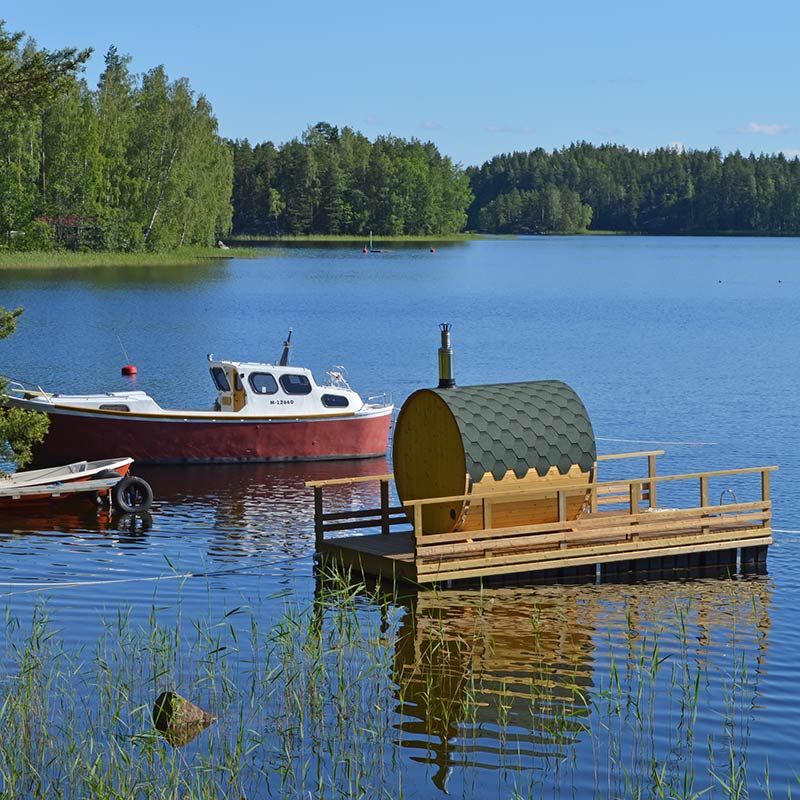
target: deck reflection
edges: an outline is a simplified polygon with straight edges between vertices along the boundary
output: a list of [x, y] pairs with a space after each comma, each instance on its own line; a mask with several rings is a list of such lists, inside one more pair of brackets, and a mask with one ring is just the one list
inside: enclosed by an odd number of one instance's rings
[[[767, 654], [771, 582], [763, 580], [699, 580], [686, 583], [662, 582], [632, 586], [562, 586], [465, 591], [421, 591], [405, 601], [393, 659], [397, 689], [399, 745], [413, 752], [412, 759], [431, 765], [431, 781], [444, 792], [451, 771], [469, 766], [490, 769], [547, 771], [569, 754], [590, 731], [598, 710], [599, 684], [608, 685], [609, 657], [630, 668], [637, 660], [644, 636], [658, 636], [665, 653], [673, 651], [682, 625], [688, 648], [672, 655], [699, 664], [713, 663], [715, 655], [741, 649], [753, 676], [754, 698]], [[683, 620], [676, 608], [688, 609]]]

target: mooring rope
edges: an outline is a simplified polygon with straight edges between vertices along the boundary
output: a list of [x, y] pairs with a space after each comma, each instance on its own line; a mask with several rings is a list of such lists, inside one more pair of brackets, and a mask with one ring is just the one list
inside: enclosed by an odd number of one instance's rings
[[18, 582], [14, 581], [0, 582], [0, 587], [28, 587], [21, 590], [0, 594], [0, 598], [17, 595], [57, 589], [76, 588], [91, 586], [153, 582], [206, 577], [210, 578], [239, 573], [247, 569], [273, 566], [291, 562], [295, 562], [309, 555], [305, 554], [267, 562], [258, 562], [254, 564], [245, 564], [230, 569], [209, 571], [126, 578], [100, 579], [77, 581], [48, 582], [44, 581], [34, 582]]
[[624, 443], [646, 444], [659, 445], [673, 445], [696, 446], [714, 446], [718, 444], [717, 442], [691, 441], [642, 440], [636, 439], [615, 438], [603, 437], [595, 437], [597, 441], [602, 441]]

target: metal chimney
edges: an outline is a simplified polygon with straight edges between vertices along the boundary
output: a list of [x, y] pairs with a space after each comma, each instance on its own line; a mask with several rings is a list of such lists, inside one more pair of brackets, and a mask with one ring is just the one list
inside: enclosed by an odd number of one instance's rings
[[453, 375], [453, 354], [450, 337], [451, 323], [441, 323], [439, 327], [441, 332], [441, 345], [438, 351], [439, 371], [439, 379], [438, 388], [451, 388], [455, 386], [455, 381]]

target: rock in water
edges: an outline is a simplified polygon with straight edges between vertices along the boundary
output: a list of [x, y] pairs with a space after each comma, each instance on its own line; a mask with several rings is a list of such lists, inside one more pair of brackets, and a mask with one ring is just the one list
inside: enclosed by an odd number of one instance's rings
[[171, 691], [165, 691], [158, 696], [155, 702], [152, 715], [155, 727], [170, 744], [175, 747], [181, 747], [187, 744], [216, 720], [215, 716], [193, 704], [181, 696]]

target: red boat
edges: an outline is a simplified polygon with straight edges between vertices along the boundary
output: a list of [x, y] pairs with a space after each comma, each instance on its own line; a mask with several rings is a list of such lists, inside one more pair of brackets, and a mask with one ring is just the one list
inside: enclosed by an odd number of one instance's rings
[[140, 463], [222, 463], [349, 459], [385, 456], [393, 404], [365, 401], [349, 387], [341, 370], [330, 372], [328, 385], [317, 385], [310, 370], [287, 365], [288, 344], [278, 365], [215, 360], [213, 356], [208, 357], [211, 376], [218, 393], [212, 411], [164, 409], [144, 391], [111, 392], [106, 394], [78, 395], [53, 394], [9, 380], [4, 404], [45, 413], [50, 417], [50, 428], [44, 442], [34, 451], [35, 464], [43, 467], [77, 458], [98, 459], [110, 452], [125, 453]]

